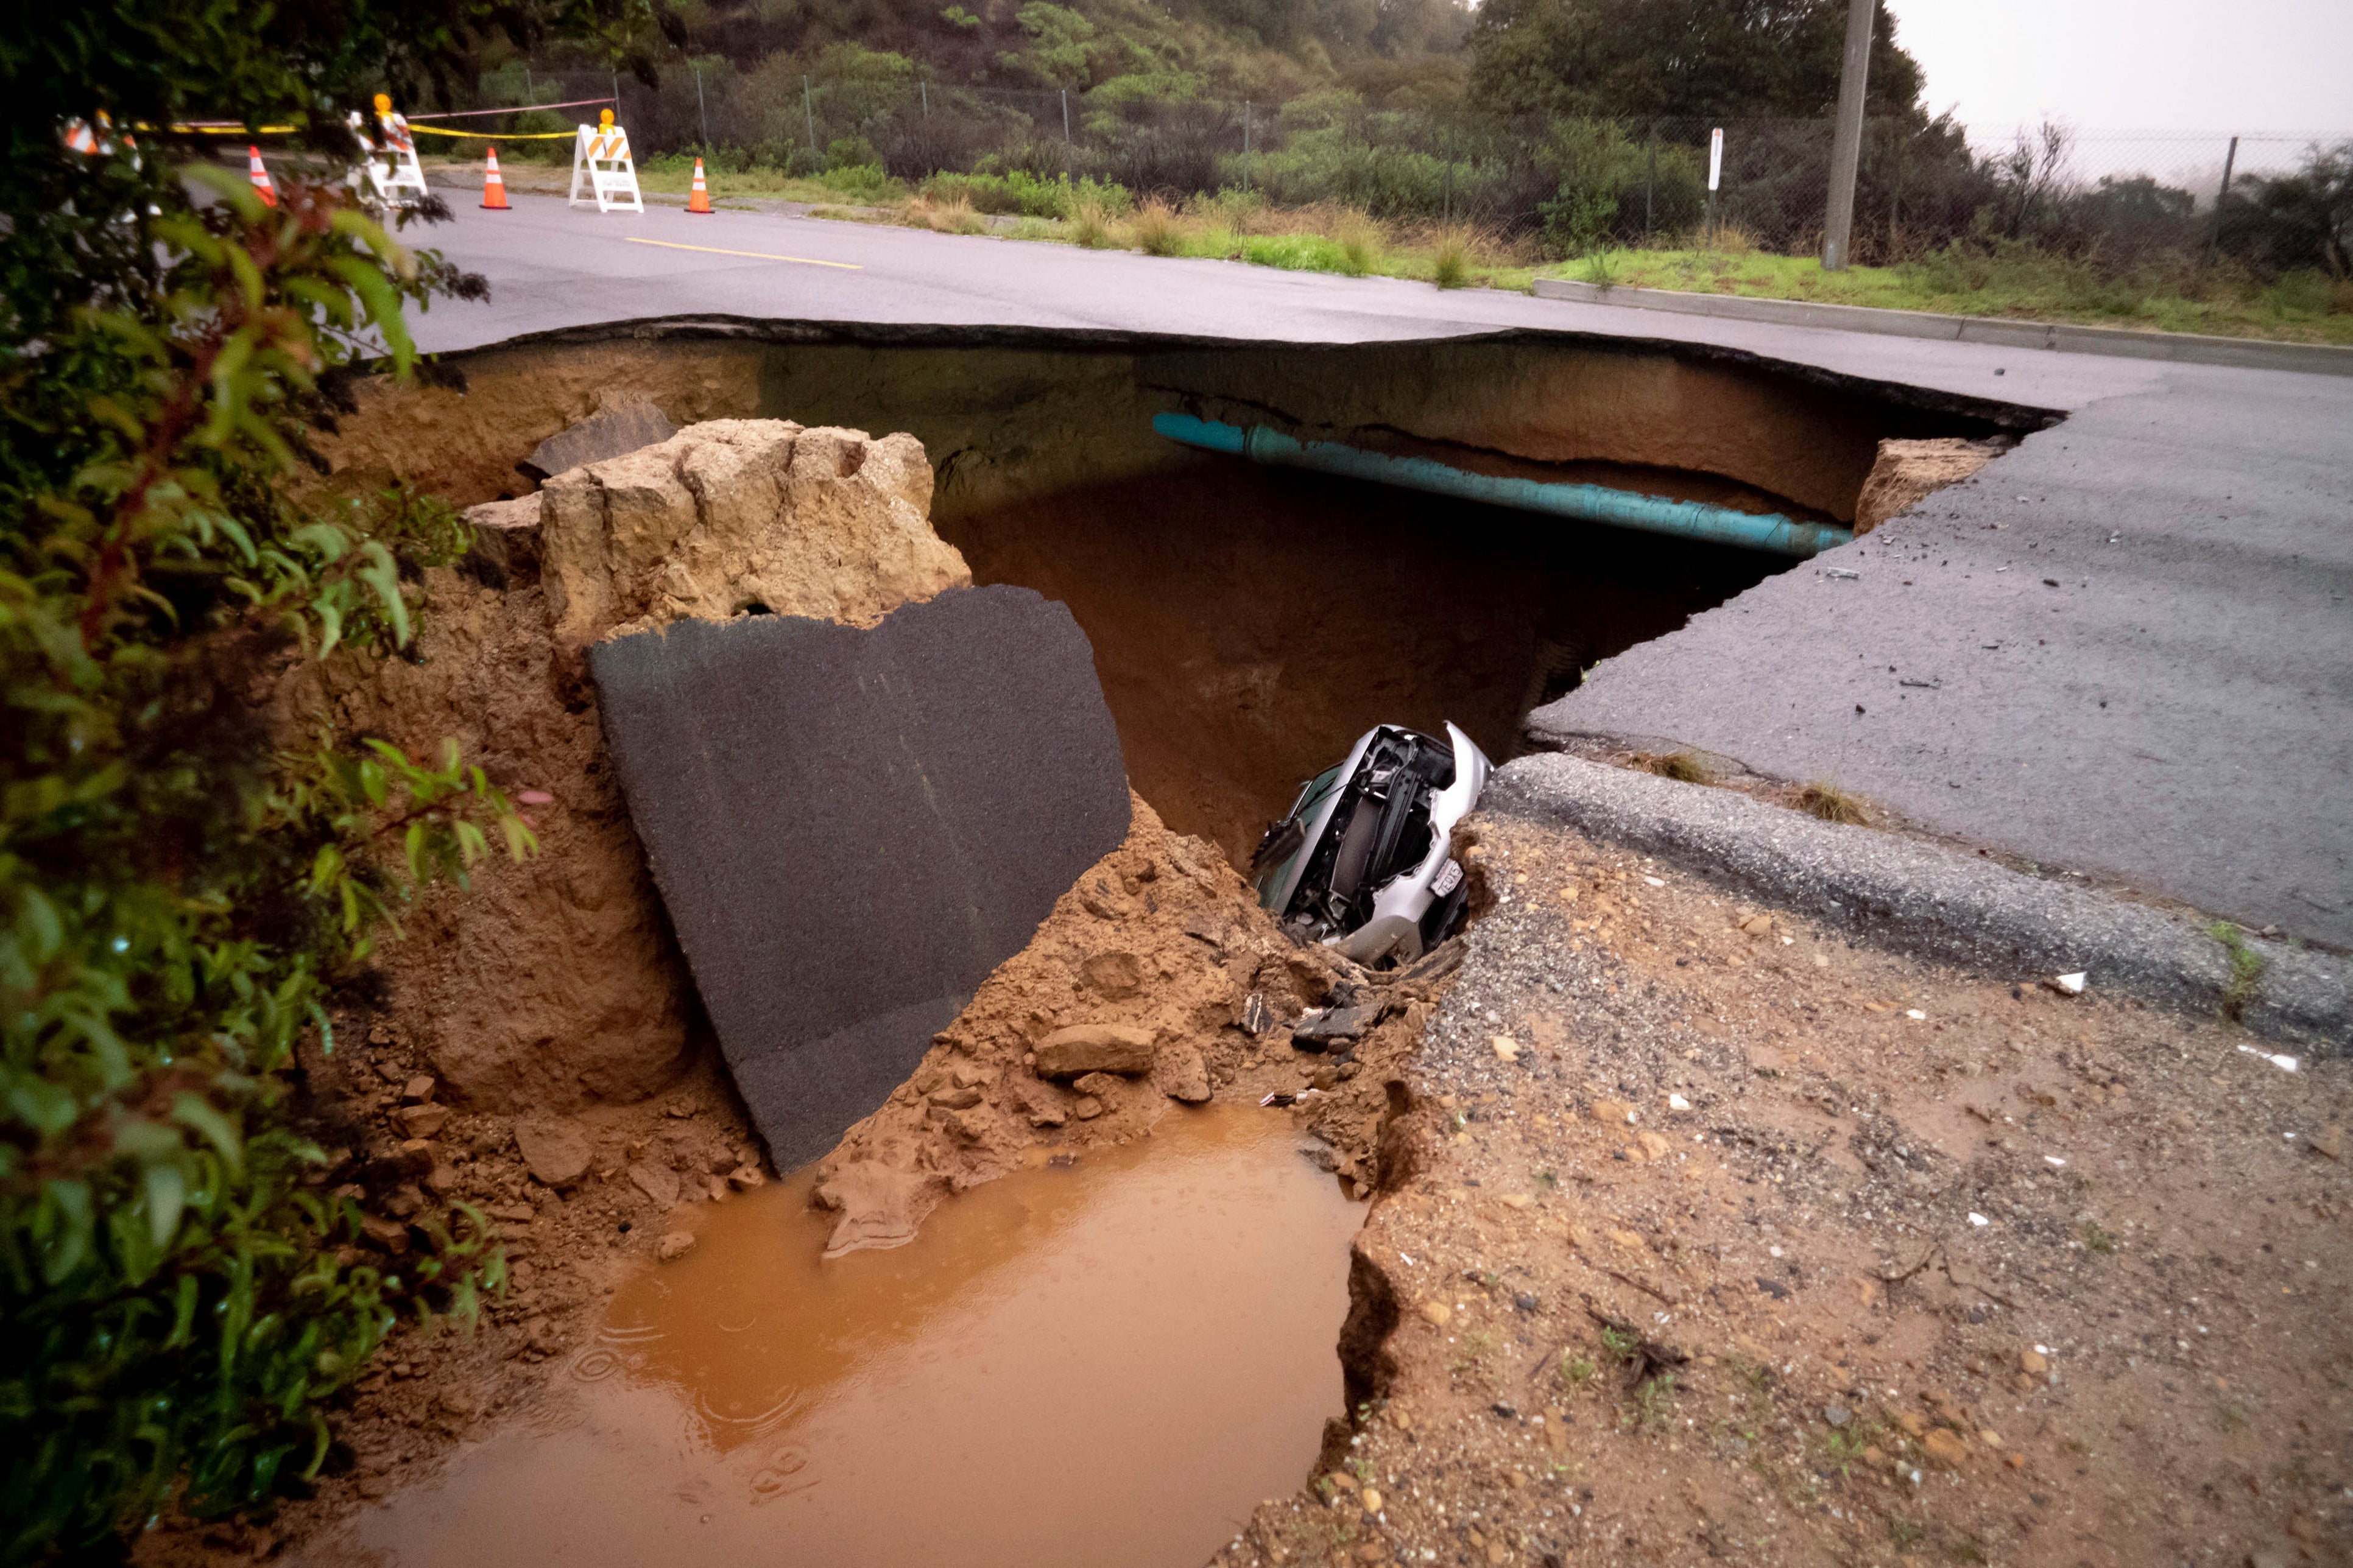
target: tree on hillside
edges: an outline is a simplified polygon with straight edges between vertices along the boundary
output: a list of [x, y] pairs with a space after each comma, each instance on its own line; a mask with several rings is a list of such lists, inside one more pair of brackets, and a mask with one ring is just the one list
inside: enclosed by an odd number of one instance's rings
[[[1472, 100], [1492, 110], [1600, 117], [1817, 118], [1831, 113], [1839, 87], [1846, 0], [1486, 0], [1471, 31]], [[1895, 41], [1894, 22], [1882, 2], [1878, 8], [1869, 82], [1868, 112], [1926, 118], [1919, 104], [1924, 81], [1920, 67]]]

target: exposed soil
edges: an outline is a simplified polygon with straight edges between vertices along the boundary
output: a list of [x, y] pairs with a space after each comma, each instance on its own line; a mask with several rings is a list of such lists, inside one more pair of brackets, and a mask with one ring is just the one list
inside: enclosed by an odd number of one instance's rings
[[1972, 973], [1851, 945], [1835, 931], [1725, 900], [1704, 881], [1554, 828], [1489, 821], [1474, 850], [1488, 908], [1461, 974], [1405, 1077], [1384, 1187], [1356, 1247], [1351, 1323], [1341, 1342], [1358, 1425], [1335, 1435], [1308, 1491], [1262, 1507], [1220, 1563], [1752, 1562], [2284, 1564], [2353, 1561], [2353, 1329], [2341, 1311], [2353, 1274], [2345, 1124], [2353, 1119], [2353, 1075], [2342, 1060], [2277, 1065], [2240, 1031], [2092, 994], [2070, 1000], [2030, 976]]
[[[1170, 1101], [1278, 1098], [1329, 1151], [1324, 1163], [1361, 1194], [1369, 1191], [1386, 1081], [1400, 1070], [1460, 951], [1447, 946], [1403, 973], [1369, 973], [1322, 946], [1295, 946], [1258, 906], [1251, 891], [1210, 845], [1170, 833], [1139, 796], [1128, 840], [1064, 895], [1029, 945], [997, 970], [904, 1085], [818, 1164], [817, 1201], [841, 1215], [829, 1244], [835, 1251], [904, 1241], [942, 1197], [1016, 1169], [1033, 1144], [1066, 1150], [1133, 1140], [1169, 1110]], [[1084, 1026], [1134, 1030], [1140, 1048], [1128, 1069], [1054, 1073], [1049, 1043], [1059, 1031]], [[1291, 1026], [1311, 1008], [1361, 1008], [1367, 1016], [1361, 1035], [1313, 1049], [1294, 1048]]]

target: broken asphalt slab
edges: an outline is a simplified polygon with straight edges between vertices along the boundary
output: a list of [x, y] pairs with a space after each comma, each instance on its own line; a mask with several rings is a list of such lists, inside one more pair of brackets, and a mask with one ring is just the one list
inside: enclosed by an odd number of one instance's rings
[[1022, 947], [1077, 877], [1125, 837], [1131, 813], [1118, 737], [1096, 680], [1091, 646], [1064, 606], [1022, 588], [959, 589], [897, 609], [870, 630], [793, 616], [754, 616], [718, 624], [691, 621], [598, 644], [590, 653], [606, 728], [633, 820], [737, 1086], [779, 1170], [813, 1159], [895, 1089], [990, 972]]
[[[2221, 1006], [2233, 977], [2229, 950], [2196, 922], [2163, 910], [2018, 874], [1982, 857], [1871, 828], [1833, 825], [1725, 789], [1686, 784], [1561, 753], [1522, 757], [1495, 773], [1481, 799], [1480, 813], [1567, 825], [1598, 839], [1627, 845], [1886, 947], [1972, 965], [2026, 984], [2085, 970], [2091, 984], [2197, 1012]], [[2353, 977], [2343, 962], [2284, 944], [2246, 940], [2246, 947], [2267, 962], [2242, 1016], [2248, 1026], [2268, 1035], [2312, 1040], [2338, 1054], [2353, 1043]]]
[[1544, 744], [1708, 752], [1769, 778], [1834, 783], [1938, 834], [2150, 891], [2257, 928], [2269, 924], [2334, 947], [2353, 945], [2353, 470], [2341, 436], [2353, 426], [2353, 380], [2182, 368], [2149, 387], [2094, 403], [1860, 540], [1776, 575], [1670, 634], [1602, 662], [1577, 689], [1531, 714], [1527, 728]]

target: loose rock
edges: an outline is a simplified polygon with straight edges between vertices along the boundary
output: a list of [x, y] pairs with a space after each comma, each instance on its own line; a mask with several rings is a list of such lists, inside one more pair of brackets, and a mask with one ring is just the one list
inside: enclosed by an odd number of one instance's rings
[[675, 1260], [692, 1249], [697, 1238], [691, 1233], [683, 1231], [671, 1231], [662, 1237], [657, 1246], [656, 1254], [659, 1261], [666, 1263]]
[[1208, 1101], [1213, 1096], [1208, 1072], [1198, 1049], [1192, 1042], [1179, 1040], [1172, 1043], [1159, 1051], [1153, 1073], [1154, 1081], [1168, 1097], [1186, 1103], [1198, 1104]]
[[1149, 1029], [1120, 1025], [1081, 1025], [1056, 1030], [1036, 1047], [1036, 1070], [1040, 1078], [1070, 1079], [1098, 1072], [1139, 1075], [1150, 1071], [1154, 1063], [1154, 1035]]
[[564, 1187], [578, 1181], [587, 1171], [593, 1160], [593, 1151], [586, 1138], [573, 1125], [563, 1123], [521, 1123], [514, 1128], [517, 1143], [533, 1177], [549, 1187]]
[[658, 1205], [667, 1208], [675, 1205], [680, 1197], [680, 1182], [677, 1173], [666, 1166], [653, 1164], [641, 1161], [630, 1163], [628, 1173], [632, 1183]]

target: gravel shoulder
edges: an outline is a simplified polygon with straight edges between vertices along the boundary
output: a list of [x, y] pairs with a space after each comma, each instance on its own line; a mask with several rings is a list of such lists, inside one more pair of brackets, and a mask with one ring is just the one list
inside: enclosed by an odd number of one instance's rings
[[1483, 906], [1465, 964], [1390, 1095], [1376, 1201], [1354, 1255], [1353, 1311], [1341, 1345], [1354, 1404], [1304, 1492], [1261, 1506], [1219, 1563], [2284, 1563], [2352, 1561], [2348, 1186], [2345, 1159], [2353, 1077], [2341, 1060], [2298, 1060], [2242, 1029], [2100, 988], [2067, 998], [1999, 961], [1901, 956], [1788, 909], [1743, 903], [1673, 864], [1527, 817], [1486, 814], [1472, 826]]

